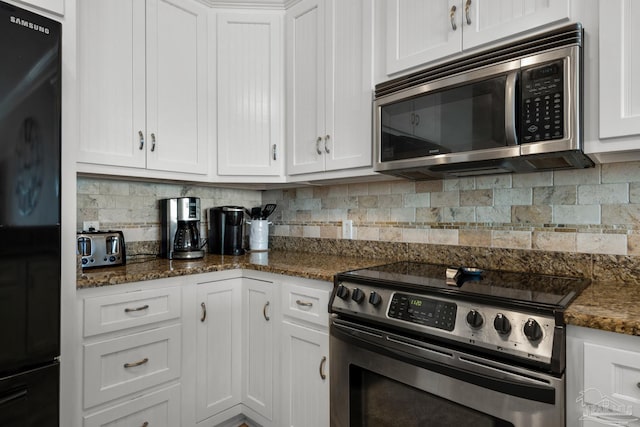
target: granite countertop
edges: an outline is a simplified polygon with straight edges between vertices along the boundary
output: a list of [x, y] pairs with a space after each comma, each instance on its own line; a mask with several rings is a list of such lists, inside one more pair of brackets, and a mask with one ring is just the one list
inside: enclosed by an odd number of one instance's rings
[[227, 256], [206, 254], [204, 258], [195, 260], [173, 260], [154, 258], [127, 260], [126, 266], [85, 269], [77, 279], [77, 289], [113, 285], [171, 277], [242, 268], [332, 282], [335, 274], [339, 272], [387, 263], [386, 259], [375, 259], [283, 251], [270, 251], [266, 252], [257, 252], [240, 256]]
[[[128, 261], [126, 266], [85, 270], [77, 279], [77, 288], [85, 288], [105, 286], [194, 274], [242, 268], [332, 282], [336, 273], [390, 262], [389, 260], [308, 253], [293, 251], [269, 251], [236, 256], [224, 256], [207, 254], [203, 259], [193, 260], [172, 260], [151, 258]], [[640, 335], [640, 284], [621, 284], [601, 282], [594, 282], [565, 310], [564, 317], [566, 324], [633, 335]]]

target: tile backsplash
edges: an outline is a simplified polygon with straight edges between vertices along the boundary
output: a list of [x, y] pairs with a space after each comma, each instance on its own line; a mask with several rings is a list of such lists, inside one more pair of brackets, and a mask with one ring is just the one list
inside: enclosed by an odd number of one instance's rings
[[[389, 180], [366, 183], [315, 186], [263, 191], [229, 189], [192, 184], [138, 182], [89, 177], [77, 177], [78, 203], [77, 228], [81, 230], [83, 221], [98, 220], [102, 229], [122, 229], [129, 248], [157, 247], [160, 236], [158, 199], [185, 196], [200, 197], [203, 211], [215, 205], [240, 205], [248, 208], [269, 203], [278, 203], [270, 234], [281, 238], [301, 238], [342, 239], [342, 221], [352, 220], [354, 243], [368, 241], [414, 243], [468, 247], [632, 256], [640, 256], [640, 161], [599, 165], [592, 169], [521, 174], [496, 175], [432, 181]], [[203, 212], [203, 233], [205, 225]]]

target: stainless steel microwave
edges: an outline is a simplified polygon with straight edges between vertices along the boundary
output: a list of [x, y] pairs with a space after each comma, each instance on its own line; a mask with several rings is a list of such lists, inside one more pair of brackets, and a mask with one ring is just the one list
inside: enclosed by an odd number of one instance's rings
[[374, 103], [375, 141], [375, 172], [419, 180], [503, 173], [591, 167], [595, 164], [583, 153], [582, 122], [583, 62], [582, 58], [583, 30], [581, 24], [573, 24], [543, 34], [460, 59], [377, 85]]

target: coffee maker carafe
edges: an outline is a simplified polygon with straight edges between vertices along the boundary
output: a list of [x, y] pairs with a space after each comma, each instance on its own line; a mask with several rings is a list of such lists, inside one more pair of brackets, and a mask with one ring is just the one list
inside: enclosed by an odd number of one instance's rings
[[196, 197], [183, 197], [181, 198], [163, 199], [160, 204], [162, 233], [161, 250], [160, 256], [171, 259], [187, 259], [202, 258], [204, 255], [200, 235], [200, 199]]
[[209, 230], [208, 239], [209, 252], [213, 254], [228, 255], [243, 255], [245, 251], [243, 242], [244, 238], [244, 220], [245, 208], [237, 206], [221, 206], [208, 209]]

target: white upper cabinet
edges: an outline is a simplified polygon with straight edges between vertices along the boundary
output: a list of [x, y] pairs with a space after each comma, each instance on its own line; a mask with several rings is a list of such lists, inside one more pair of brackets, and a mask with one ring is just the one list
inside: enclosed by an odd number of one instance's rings
[[34, 6], [37, 8], [44, 10], [63, 16], [65, 7], [64, 0], [17, 0], [21, 3]]
[[[637, 45], [640, 40], [640, 28], [637, 23], [640, 19], [640, 5], [637, 1], [629, 0], [611, 0], [606, 2], [601, 1], [599, 14], [600, 24], [600, 67], [599, 71], [600, 91], [600, 138], [622, 137], [640, 134], [640, 50]], [[638, 148], [637, 142], [628, 148]]]
[[371, 124], [371, 106], [373, 83], [372, 72], [373, 26], [373, 11], [372, 2], [368, 0], [338, 1], [303, 0], [287, 10], [286, 31], [287, 35], [287, 173], [291, 175], [370, 166], [372, 161]]
[[[79, 15], [79, 45], [80, 141], [78, 155], [78, 170], [82, 172], [97, 171], [92, 165], [101, 165], [206, 175], [208, 166], [206, 106], [207, 80], [206, 48], [207, 28], [206, 7], [189, 0], [84, 0], [78, 3]], [[128, 171], [113, 169], [112, 173], [127, 175]], [[153, 172], [143, 175], [153, 177]]]
[[548, 0], [544, 1], [524, 0], [436, 0], [427, 2], [418, 0], [381, 0], [386, 5], [380, 10], [386, 10], [386, 76], [406, 70], [473, 48], [546, 25], [568, 19], [570, 11], [569, 0]]
[[246, 11], [217, 14], [216, 49], [217, 88], [214, 98], [215, 109], [217, 113], [217, 175], [246, 176], [279, 176], [283, 175], [284, 135], [284, 65], [283, 12], [265, 13]]

